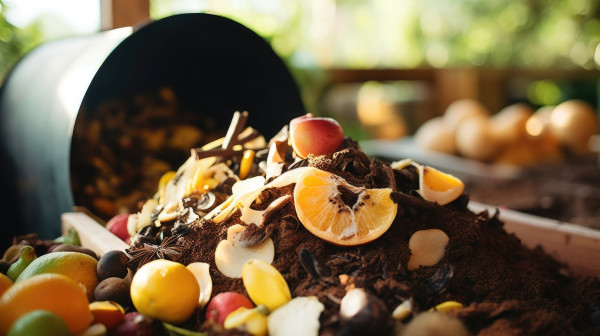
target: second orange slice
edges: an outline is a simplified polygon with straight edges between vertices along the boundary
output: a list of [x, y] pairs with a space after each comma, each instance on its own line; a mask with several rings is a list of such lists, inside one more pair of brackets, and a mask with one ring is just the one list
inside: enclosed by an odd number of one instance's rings
[[310, 232], [320, 238], [337, 245], [348, 246], [365, 244], [378, 238], [390, 227], [397, 213], [397, 205], [389, 198], [392, 190], [388, 188], [378, 189], [369, 189], [351, 185], [342, 178], [331, 173], [315, 168], [309, 168], [299, 176], [294, 191], [295, 208], [300, 221]]

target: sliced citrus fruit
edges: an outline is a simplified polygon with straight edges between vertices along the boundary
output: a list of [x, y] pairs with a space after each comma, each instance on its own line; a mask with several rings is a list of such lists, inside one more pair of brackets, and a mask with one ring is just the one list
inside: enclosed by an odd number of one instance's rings
[[419, 176], [419, 182], [420, 186], [419, 193], [425, 200], [438, 203], [442, 205], [448, 204], [458, 198], [463, 192], [465, 187], [463, 182], [454, 176], [443, 172], [429, 166], [418, 166]]
[[378, 189], [370, 189], [352, 186], [339, 176], [312, 167], [307, 169], [299, 176], [294, 191], [294, 199], [296, 212], [302, 224], [312, 233], [318, 237], [337, 245], [348, 246], [364, 244], [374, 240], [383, 234], [391, 225], [397, 213], [397, 205], [389, 198], [392, 190], [388, 188]]

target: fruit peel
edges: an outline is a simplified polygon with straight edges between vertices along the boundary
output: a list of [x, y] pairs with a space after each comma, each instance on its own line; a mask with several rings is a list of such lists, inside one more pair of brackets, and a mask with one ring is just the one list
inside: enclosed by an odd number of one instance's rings
[[120, 323], [123, 318], [125, 314], [123, 307], [116, 302], [112, 301], [96, 301], [89, 304], [90, 311], [94, 317], [93, 323], [99, 323], [103, 325], [108, 329], [113, 327]]
[[291, 293], [287, 283], [279, 271], [269, 263], [257, 259], [253, 259], [246, 262], [242, 269], [242, 279], [247, 292], [254, 303], [258, 305], [266, 305], [271, 312], [282, 306], [291, 300]]
[[228, 315], [223, 324], [225, 329], [232, 329], [236, 328], [249, 333], [255, 336], [265, 336], [268, 332], [268, 322], [266, 314], [268, 313], [268, 309], [263, 305], [252, 308], [240, 307]]

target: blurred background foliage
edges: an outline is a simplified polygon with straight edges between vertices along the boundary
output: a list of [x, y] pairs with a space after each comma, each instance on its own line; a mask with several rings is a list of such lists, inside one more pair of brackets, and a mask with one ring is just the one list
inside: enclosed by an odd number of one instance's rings
[[[151, 0], [151, 17], [158, 18], [187, 11], [213, 13], [229, 17], [251, 28], [270, 42], [275, 50], [288, 64], [300, 86], [307, 109], [312, 112], [331, 115], [342, 121], [353, 137], [359, 139], [371, 137], [397, 138], [412, 132], [422, 122], [443, 111], [443, 106], [431, 105], [435, 89], [425, 87], [422, 82], [397, 80], [380, 83], [337, 83], [332, 87], [326, 69], [518, 69], [549, 71], [582, 71], [600, 69], [600, 2], [593, 0], [374, 0], [200, 0]], [[536, 107], [556, 104], [569, 98], [579, 98], [597, 104], [597, 80], [574, 81], [557, 76], [553, 78], [517, 79], [508, 84], [512, 96], [503, 103], [525, 101]], [[362, 118], [358, 107], [361, 101], [366, 102], [371, 116], [379, 114], [388, 116], [379, 118], [377, 132], [365, 131], [370, 120]], [[492, 113], [501, 107], [495, 104]]]
[[6, 17], [7, 7], [4, 1], [0, 0], [0, 79], [4, 77], [11, 67], [28, 52], [44, 40], [44, 34], [39, 28], [39, 21], [24, 27], [17, 27], [10, 22]]
[[[410, 111], [398, 112], [406, 117], [412, 115], [432, 115], [439, 112], [439, 108], [421, 103], [431, 99], [431, 92], [423, 89], [422, 83], [407, 83], [400, 81], [378, 85], [369, 82], [366, 86], [339, 85], [332, 89], [327, 69], [529, 69], [571, 71], [600, 70], [600, 2], [595, 0], [317, 0], [150, 0], [150, 17], [158, 19], [178, 13], [204, 12], [227, 16], [245, 25], [265, 38], [288, 65], [299, 84], [308, 110], [312, 112], [329, 114], [358, 126], [356, 105], [360, 94], [373, 98], [379, 95], [394, 104], [410, 105]], [[85, 21], [99, 23], [92, 30], [99, 31], [100, 0], [56, 1], [47, 3], [42, 0], [0, 0], [0, 79], [25, 54], [41, 42], [63, 37], [91, 33], [89, 26], [83, 30], [64, 21], [56, 11], [51, 15], [41, 12], [38, 18], [26, 24], [16, 25], [12, 20], [11, 7], [24, 11], [43, 5], [69, 10]], [[535, 106], [549, 105], [585, 94], [588, 101], [597, 104], [598, 89], [597, 80], [576, 85], [556, 78], [546, 79], [542, 78], [522, 83], [510, 82], [516, 100], [525, 100]], [[335, 109], [345, 108], [350, 105], [354, 112], [336, 114]], [[407, 129], [390, 132], [392, 137], [405, 133]], [[95, 8], [87, 12], [82, 6]], [[326, 91], [336, 94], [324, 97]], [[425, 117], [414, 122], [423, 122]]]
[[[248, 26], [272, 43], [274, 49], [294, 67], [390, 68], [443, 67], [466, 67], [470, 66], [585, 69], [597, 68], [597, 47], [600, 42], [600, 2], [593, 0], [460, 0], [452, 1], [434, 0], [237, 0], [150, 0], [151, 16], [156, 19], [182, 12], [207, 12], [227, 16]], [[66, 26], [56, 14], [51, 18], [43, 16], [24, 27], [16, 27], [7, 16], [7, 0], [0, 0], [0, 68], [3, 72], [26, 52], [44, 40], [78, 34], [77, 28]], [[57, 32], [55, 27], [63, 25], [63, 29]]]
[[600, 42], [600, 10], [598, 0], [459, 0], [455, 1], [437, 0], [303, 0], [255, 0], [251, 1], [225, 0], [188, 1], [184, 0], [151, 0], [151, 16], [158, 18], [184, 11], [204, 11], [228, 16], [250, 27], [270, 41], [277, 52], [295, 66], [301, 67], [392, 68], [488, 66], [492, 67], [577, 68], [591, 69], [597, 66], [594, 61], [595, 50]]

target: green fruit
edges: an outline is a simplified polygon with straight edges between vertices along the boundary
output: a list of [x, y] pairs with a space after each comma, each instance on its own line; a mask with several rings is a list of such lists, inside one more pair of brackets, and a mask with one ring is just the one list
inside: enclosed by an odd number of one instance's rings
[[28, 245], [23, 245], [20, 250], [20, 255], [19, 259], [10, 266], [7, 272], [7, 276], [12, 280], [15, 281], [19, 276], [37, 257], [34, 248]]
[[67, 232], [68, 233], [53, 240], [57, 242], [64, 244], [68, 244], [76, 246], [80, 246], [81, 244], [78, 235], [77, 231], [73, 229], [71, 229]]
[[34, 310], [22, 316], [16, 321], [8, 332], [8, 336], [28, 336], [32, 335], [41, 336], [66, 336], [70, 335], [69, 331], [66, 324], [62, 318], [52, 312], [45, 310]]
[[76, 252], [53, 252], [41, 256], [33, 261], [18, 277], [15, 282], [16, 283], [39, 274], [50, 273], [55, 273], [64, 275], [81, 284], [86, 288], [87, 294], [90, 301], [93, 297], [94, 289], [98, 284], [98, 280], [96, 270], [98, 261], [87, 254]]

